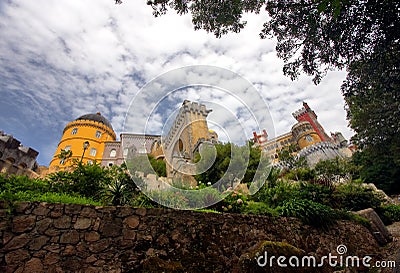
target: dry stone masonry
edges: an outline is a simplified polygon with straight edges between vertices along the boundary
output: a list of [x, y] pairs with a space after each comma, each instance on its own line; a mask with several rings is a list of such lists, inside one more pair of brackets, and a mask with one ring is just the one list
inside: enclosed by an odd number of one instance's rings
[[287, 243], [311, 255], [323, 256], [335, 250], [340, 243], [347, 246], [349, 254], [361, 256], [376, 253], [379, 247], [372, 235], [365, 227], [346, 221], [340, 222], [328, 230], [322, 230], [307, 226], [293, 218], [278, 218], [233, 214], [219, 214], [188, 211], [178, 211], [167, 209], [150, 209], [126, 207], [100, 207], [80, 205], [72, 205], [22, 202], [9, 209], [5, 203], [1, 203], [0, 242], [0, 272], [178, 272], [247, 272], [240, 265], [240, 258], [260, 242], [267, 241]]

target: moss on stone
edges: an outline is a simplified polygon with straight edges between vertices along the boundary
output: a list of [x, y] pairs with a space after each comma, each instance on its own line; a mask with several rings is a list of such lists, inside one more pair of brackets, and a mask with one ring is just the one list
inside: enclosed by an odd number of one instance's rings
[[173, 273], [184, 272], [184, 269], [182, 265], [179, 261], [167, 261], [155, 256], [151, 256], [144, 260], [143, 264], [143, 268], [142, 272], [151, 273]]

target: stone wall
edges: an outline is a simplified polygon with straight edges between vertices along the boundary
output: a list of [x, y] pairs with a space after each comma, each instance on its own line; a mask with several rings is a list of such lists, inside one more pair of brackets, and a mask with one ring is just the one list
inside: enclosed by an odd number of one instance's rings
[[0, 272], [178, 272], [240, 272], [238, 265], [239, 258], [257, 244], [265, 240], [288, 243], [310, 254], [321, 256], [335, 253], [337, 245], [343, 244], [347, 246], [347, 254], [361, 256], [377, 253], [379, 247], [371, 234], [365, 227], [346, 221], [341, 222], [327, 230], [323, 230], [304, 225], [296, 219], [288, 218], [278, 218], [233, 214], [219, 214], [188, 211], [178, 211], [167, 209], [151, 209], [124, 207], [107, 207], [38, 203], [18, 203], [14, 208], [5, 210], [6, 204], [2, 204], [0, 229], [1, 233]]

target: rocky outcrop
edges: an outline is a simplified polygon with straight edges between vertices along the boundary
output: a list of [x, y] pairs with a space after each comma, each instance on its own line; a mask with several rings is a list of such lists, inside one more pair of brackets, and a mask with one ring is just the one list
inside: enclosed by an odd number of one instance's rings
[[367, 228], [348, 221], [339, 222], [328, 230], [323, 230], [308, 226], [293, 218], [275, 218], [249, 215], [204, 213], [189, 211], [179, 211], [168, 209], [151, 209], [124, 207], [99, 207], [91, 206], [38, 203], [18, 203], [12, 210], [3, 208], [1, 212], [0, 232], [1, 236], [0, 263], [0, 272], [187, 272], [242, 272], [239, 261], [240, 257], [261, 242], [269, 241], [287, 243], [309, 255], [323, 256], [335, 252], [338, 245], [347, 245], [347, 254], [361, 256], [377, 253], [379, 246]]
[[368, 208], [357, 212], [355, 213], [369, 220], [370, 224], [371, 224], [370, 228], [371, 232], [379, 244], [383, 246], [393, 241], [392, 235], [382, 221], [376, 212], [372, 208]]

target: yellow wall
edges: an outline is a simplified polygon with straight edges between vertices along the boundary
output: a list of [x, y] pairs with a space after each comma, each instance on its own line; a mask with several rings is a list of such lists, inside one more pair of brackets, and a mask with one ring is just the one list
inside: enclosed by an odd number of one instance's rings
[[[321, 142], [321, 138], [318, 135], [314, 130], [310, 130], [303, 133], [299, 136], [298, 135], [298, 140], [297, 142], [300, 148], [301, 149], [319, 142]], [[312, 141], [307, 140], [308, 137], [306, 136], [310, 136], [312, 140]]]
[[[74, 159], [81, 160], [84, 151], [83, 146], [84, 141], [88, 141], [90, 145], [84, 154], [82, 162], [87, 164], [89, 159], [90, 161], [100, 163], [102, 158], [106, 141], [115, 141], [116, 137], [115, 132], [110, 128], [102, 123], [90, 120], [76, 120], [68, 123], [64, 130], [63, 134], [49, 167], [50, 171], [54, 171], [63, 170], [67, 167], [72, 165]], [[60, 164], [60, 160], [57, 156], [60, 154], [61, 150], [66, 148], [67, 146], [71, 146], [70, 150], [72, 151], [72, 157], [67, 160], [64, 164]], [[93, 157], [90, 153], [92, 148], [96, 148], [96, 155]], [[100, 131], [101, 133], [100, 139], [96, 137], [96, 131]], [[75, 127], [78, 129], [76, 134], [71, 134]]]
[[270, 159], [272, 163], [276, 163], [280, 160], [277, 158], [279, 151], [280, 151], [286, 147], [290, 146], [291, 144], [295, 144], [295, 142], [293, 142], [293, 137], [291, 133], [286, 133], [268, 141], [264, 147], [264, 152], [265, 150], [266, 154]]

